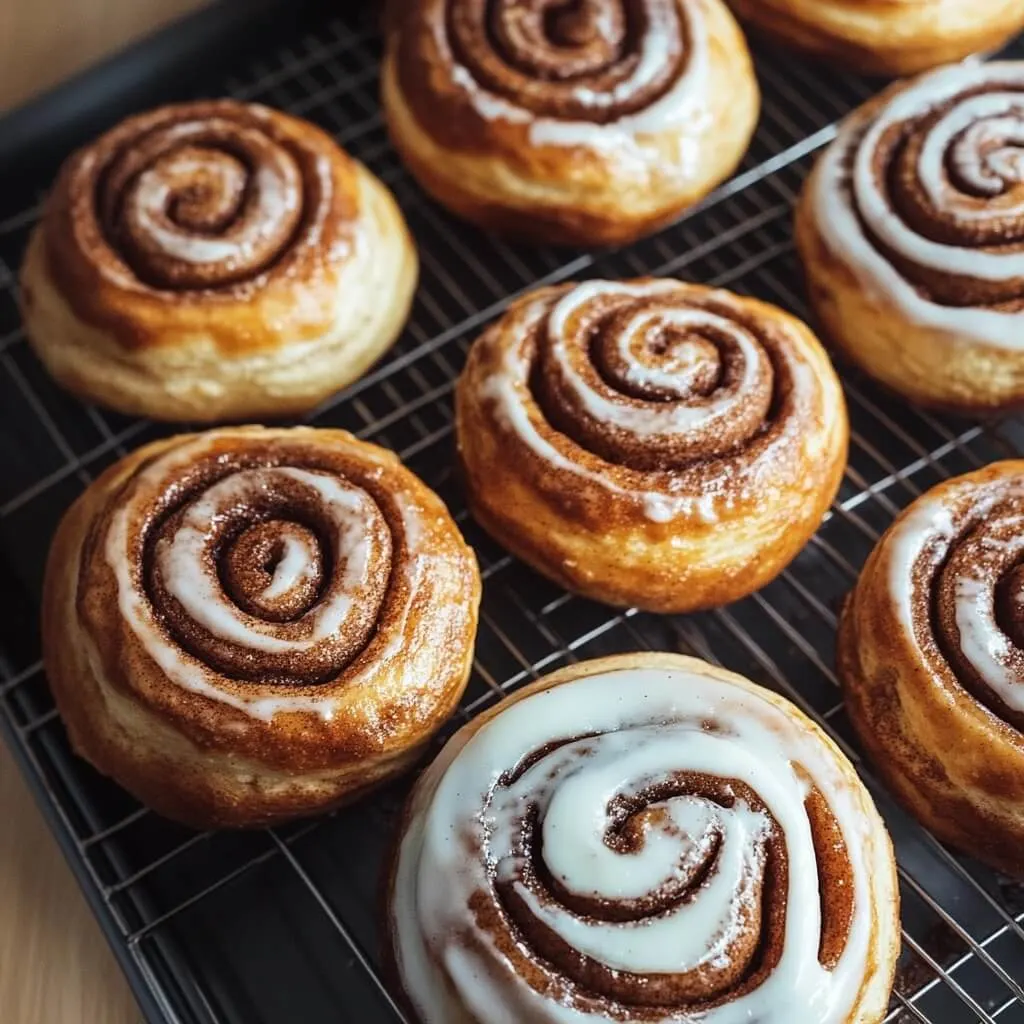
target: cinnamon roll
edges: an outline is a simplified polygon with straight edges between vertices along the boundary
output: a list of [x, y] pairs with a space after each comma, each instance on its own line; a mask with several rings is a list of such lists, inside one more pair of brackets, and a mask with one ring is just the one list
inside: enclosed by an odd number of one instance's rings
[[672, 219], [733, 172], [746, 150], [758, 116], [759, 95], [745, 41], [722, 0], [591, 0], [577, 5], [536, 0], [401, 0], [391, 17], [383, 74], [383, 108], [394, 145], [423, 187], [452, 211], [488, 229], [550, 243], [588, 245], [628, 241]]
[[862, 0], [726, 0], [741, 21], [775, 41], [848, 68], [871, 74], [903, 76], [959, 60], [972, 53], [997, 49], [1024, 27], [1024, 8], [1018, 0], [885, 0], [879, 3]]
[[943, 483], [914, 502], [892, 525], [871, 555], [844, 610], [839, 637], [839, 667], [850, 717], [877, 769], [904, 804], [940, 838], [1008, 873], [1024, 878], [1024, 574], [1024, 461], [1005, 461]]
[[797, 212], [796, 238], [806, 271], [811, 302], [830, 336], [842, 353], [890, 388], [922, 404], [968, 412], [997, 412], [1024, 401], [1024, 148], [1024, 61], [949, 67], [896, 86], [855, 113], [841, 128], [838, 139], [819, 161], [805, 187]]
[[46, 569], [42, 625], [46, 671], [76, 751], [159, 813], [195, 826], [249, 826], [320, 811], [350, 799], [407, 767], [458, 703], [469, 673], [481, 589], [475, 561], [441, 501], [391, 453], [334, 430], [237, 428], [171, 438], [142, 448], [106, 470], [73, 505], [58, 528]]
[[803, 324], [775, 307], [723, 291], [672, 280], [643, 279], [630, 282], [591, 281], [541, 289], [520, 299], [474, 343], [456, 391], [456, 432], [470, 508], [481, 524], [513, 553], [565, 588], [608, 603], [665, 612], [682, 612], [733, 601], [766, 584], [790, 562], [816, 529], [837, 490], [845, 464], [849, 428], [840, 384], [820, 344]]
[[892, 848], [882, 821], [852, 767], [825, 734], [789, 702], [737, 675], [679, 655], [639, 654], [583, 662], [539, 681], [462, 728], [418, 781], [408, 805], [389, 883], [389, 956], [418, 1024], [475, 1024], [613, 1021], [790, 1024], [797, 1007], [809, 1024], [877, 1024], [885, 1015], [899, 944], [898, 901]]
[[244, 419], [302, 413], [361, 374], [396, 338], [406, 318], [417, 276], [417, 256], [400, 212], [387, 189], [316, 126], [265, 107], [223, 100], [166, 107], [128, 119], [71, 157], [63, 167], [27, 251], [21, 275], [23, 317], [30, 342], [56, 379], [79, 395], [128, 413], [168, 420]]

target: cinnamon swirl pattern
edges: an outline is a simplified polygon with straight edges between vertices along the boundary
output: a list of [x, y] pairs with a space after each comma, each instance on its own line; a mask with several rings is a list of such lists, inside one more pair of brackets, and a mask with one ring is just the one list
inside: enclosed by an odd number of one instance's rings
[[812, 302], [831, 336], [842, 352], [888, 386], [922, 403], [966, 411], [997, 411], [1022, 402], [1024, 392], [1024, 62], [950, 67], [893, 88], [852, 116], [818, 164], [805, 189], [797, 214], [797, 239], [806, 270]]
[[415, 284], [417, 259], [403, 219], [387, 189], [315, 126], [264, 107], [224, 100], [165, 107], [127, 120], [66, 161], [27, 252], [21, 279], [25, 326], [36, 350], [58, 381], [84, 396], [126, 412], [166, 419], [235, 419], [303, 412], [356, 377], [394, 341], [405, 319]]
[[481, 524], [512, 552], [566, 588], [609, 603], [678, 612], [729, 602], [763, 586], [787, 565], [814, 532], [837, 489], [845, 463], [848, 428], [840, 385], [819, 343], [803, 324], [772, 306], [722, 291], [671, 280], [646, 279], [629, 282], [592, 281], [542, 289], [521, 299], [475, 342], [456, 392], [456, 431], [470, 507]]
[[403, 769], [455, 707], [465, 685], [472, 655], [480, 587], [474, 559], [439, 499], [391, 454], [337, 430], [239, 428], [177, 437], [145, 447], [114, 466], [89, 487], [66, 515], [55, 538], [46, 573], [43, 616], [44, 653], [51, 686], [77, 751], [159, 812], [194, 825], [251, 825], [330, 808]]
[[595, 244], [627, 241], [673, 218], [730, 174], [745, 152], [757, 118], [760, 99], [744, 39], [721, 0], [595, 0], [581, 4], [553, 4], [546, 0], [409, 0], [392, 19], [383, 73], [384, 108], [393, 142], [422, 186], [455, 212], [487, 228], [558, 244]]
[[900, 943], [894, 861], [885, 827], [853, 769], [824, 734], [789, 703], [740, 677], [678, 655], [629, 655], [575, 665], [529, 687], [462, 729], [418, 782], [408, 807], [391, 879], [389, 924], [394, 963], [403, 990], [420, 1024], [495, 1024], [499, 1021], [605, 1021], [786, 1024], [797, 1006], [813, 1024], [882, 1021]]
[[914, 502], [896, 521], [874, 550], [843, 613], [840, 634], [840, 670], [850, 717], [882, 776], [914, 814], [941, 838], [1011, 874], [1024, 878], [1024, 625], [1021, 598], [1024, 588], [1024, 461], [1006, 461], [943, 483]]
[[1024, 26], [1024, 9], [1018, 0], [885, 0], [879, 3], [862, 0], [727, 0], [740, 21], [777, 42], [858, 71], [889, 76], [903, 76], [961, 60], [971, 53], [996, 50]]

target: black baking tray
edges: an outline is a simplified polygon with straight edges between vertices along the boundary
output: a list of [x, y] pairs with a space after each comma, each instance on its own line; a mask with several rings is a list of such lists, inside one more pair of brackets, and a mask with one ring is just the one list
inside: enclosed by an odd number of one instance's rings
[[[47, 185], [67, 152], [130, 112], [164, 101], [228, 94], [289, 110], [321, 124], [393, 189], [417, 239], [422, 259], [421, 283], [408, 328], [387, 358], [318, 413], [316, 424], [343, 427], [393, 449], [446, 500], [479, 556], [486, 585], [474, 673], [452, 729], [524, 682], [577, 658], [650, 647], [694, 653], [746, 674], [799, 702], [857, 759], [833, 673], [835, 612], [878, 534], [912, 497], [945, 477], [1024, 450], [1024, 427], [1015, 420], [984, 424], [922, 413], [895, 401], [853, 372], [843, 371], [853, 430], [850, 465], [836, 502], [815, 539], [780, 579], [746, 601], [714, 612], [676, 618], [613, 610], [566, 594], [507, 555], [471, 522], [452, 470], [451, 388], [472, 338], [515, 295], [535, 285], [578, 277], [674, 274], [755, 294], [807, 317], [791, 236], [791, 205], [815, 155], [834, 135], [836, 121], [882, 85], [754, 46], [765, 105], [755, 142], [737, 176], [676, 225], [626, 249], [594, 252], [510, 246], [458, 223], [419, 191], [387, 142], [377, 101], [378, 7], [314, 0], [237, 0], [214, 5], [0, 121], [0, 563], [6, 608], [0, 619], [0, 726], [126, 974], [147, 1021], [187, 1024], [329, 1024], [402, 1020], [378, 971], [378, 872], [406, 786], [402, 781], [345, 811], [268, 832], [197, 834], [158, 818], [72, 755], [41, 671], [37, 611], [45, 551], [60, 515], [90, 479], [130, 448], [170, 430], [85, 406], [57, 388], [26, 345], [16, 307], [16, 270]], [[890, 1020], [1024, 1024], [1024, 888], [943, 847], [902, 813], [857, 760], [896, 840], [904, 908], [904, 948]]]

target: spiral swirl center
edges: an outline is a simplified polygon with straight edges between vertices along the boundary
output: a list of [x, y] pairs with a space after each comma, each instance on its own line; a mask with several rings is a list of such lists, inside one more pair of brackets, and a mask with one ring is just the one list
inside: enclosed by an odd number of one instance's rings
[[288, 467], [242, 470], [215, 482], [165, 520], [156, 531], [149, 571], [150, 597], [181, 646], [214, 667], [234, 677], [307, 683], [336, 674], [366, 644], [374, 628], [388, 583], [392, 553], [389, 528], [368, 494], [327, 472]]
[[455, 1019], [435, 975], [440, 964], [467, 1010], [480, 1020], [627, 1020], [788, 1021], [795, 1006], [829, 1006], [838, 1022], [859, 991], [869, 915], [857, 910], [866, 878], [848, 841], [853, 802], [841, 785], [829, 786], [827, 761], [785, 716], [750, 695], [716, 692], [697, 677], [637, 669], [558, 684], [515, 703], [487, 723], [436, 772], [429, 801], [417, 811], [400, 853], [393, 906], [404, 977], [424, 1021]]
[[983, 246], [1010, 246], [1024, 239], [1024, 191], [1018, 187], [1024, 182], [1021, 144], [1024, 140], [1024, 100], [1007, 94], [986, 92], [969, 97], [948, 109], [923, 118], [896, 150], [892, 202], [924, 236], [952, 244]]
[[237, 215], [244, 196], [248, 175], [245, 165], [230, 153], [196, 147], [185, 147], [160, 158], [137, 178], [131, 187], [128, 203], [149, 218], [152, 225], [160, 216], [193, 233], [215, 233], [224, 231]]
[[552, 424], [584, 447], [613, 462], [639, 469], [669, 469], [727, 454], [754, 438], [770, 416], [775, 370], [761, 340], [751, 328], [719, 312], [692, 305], [675, 286], [588, 283], [570, 291], [555, 305], [537, 342], [539, 371], [533, 378], [538, 400]]
[[[818, 200], [827, 237], [884, 284], [916, 319], [953, 331], [939, 306], [951, 308], [958, 328], [1006, 346], [1017, 335], [1013, 322], [999, 314], [1019, 311], [1024, 297], [1024, 81], [1019, 65], [1008, 63], [948, 68], [927, 75], [896, 94], [859, 133], [854, 125], [824, 159]], [[833, 211], [836, 184], [842, 201], [852, 197], [852, 204]]]
[[[949, 160], [951, 176], [965, 190], [972, 190], [980, 195], [995, 197], [1024, 182], [1024, 104], [1010, 116], [991, 117], [969, 126], [951, 147]], [[1015, 202], [1023, 201], [1016, 197]]]
[[300, 523], [281, 521], [268, 521], [246, 528], [228, 547], [222, 557], [222, 574], [227, 592], [239, 607], [251, 615], [271, 621], [285, 622], [297, 618], [311, 607], [316, 599], [325, 574], [323, 553], [319, 539], [314, 531]]
[[494, 36], [512, 64], [540, 78], [563, 79], [599, 72], [620, 57], [626, 34], [625, 11], [610, 0], [537, 0], [533, 4], [503, 1], [495, 4], [491, 23]]
[[935, 633], [942, 651], [955, 670], [957, 679], [981, 701], [1019, 728], [1024, 728], [1024, 513], [1015, 501], [1000, 503], [986, 510], [985, 514], [956, 537], [934, 583]]
[[636, 398], [651, 401], [669, 401], [709, 395], [721, 381], [723, 369], [722, 353], [713, 338], [702, 336], [696, 323], [661, 309], [628, 310], [612, 314], [606, 329], [601, 331], [594, 346], [593, 357], [598, 370], [609, 384]]
[[294, 156], [259, 127], [218, 117], [159, 126], [117, 154], [101, 180], [98, 204], [104, 228], [117, 249], [141, 280], [164, 289], [202, 289], [244, 280], [268, 268], [288, 245], [303, 215], [303, 174]]
[[[740, 783], [683, 772], [664, 774], [668, 744], [678, 742], [678, 735], [656, 727], [635, 732], [580, 739], [549, 752], [494, 798], [489, 856], [496, 864], [495, 885], [511, 919], [536, 950], [565, 972], [576, 973], [584, 956], [583, 974], [590, 989], [629, 1005], [662, 1005], [709, 998], [736, 985], [750, 971], [762, 937], [762, 916], [777, 917], [782, 907], [765, 908], [764, 880], [770, 850], [784, 859], [774, 821], [752, 790]], [[699, 759], [702, 746], [712, 749], [720, 740], [690, 734], [691, 754]]]
[[669, 89], [685, 69], [688, 40], [687, 28], [676, 0], [455, 0], [449, 6], [449, 34], [454, 55], [482, 86], [538, 115], [605, 123], [644, 108]]

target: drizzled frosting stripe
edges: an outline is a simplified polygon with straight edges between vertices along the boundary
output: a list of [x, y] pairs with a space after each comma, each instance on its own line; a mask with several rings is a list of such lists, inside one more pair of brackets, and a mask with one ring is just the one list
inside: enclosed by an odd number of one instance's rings
[[616, 0], [596, 0], [559, 11], [543, 0], [435, 0], [424, 5], [422, 14], [453, 85], [482, 119], [529, 124], [530, 141], [535, 144], [609, 147], [615, 140], [657, 133], [686, 124], [693, 126], [706, 114], [704, 95], [708, 76], [708, 42], [700, 5], [686, 0], [645, 0], [629, 4]]
[[888, 582], [900, 623], [917, 648], [919, 658], [948, 679], [965, 688], [998, 715], [1020, 729], [1024, 723], [1024, 476], [1002, 476], [982, 485], [972, 481], [944, 488], [940, 495], [921, 497], [887, 537]]
[[753, 314], [731, 295], [669, 281], [610, 282], [597, 280], [544, 291], [518, 305], [479, 340], [474, 358], [490, 368], [482, 383], [482, 398], [491, 403], [497, 420], [544, 465], [638, 504], [649, 519], [661, 523], [686, 515], [713, 523], [724, 510], [793, 458], [802, 434], [819, 413], [820, 384], [802, 352], [803, 341], [784, 326]]
[[822, 1024], [842, 1024], [855, 1006], [871, 962], [871, 888], [865, 852], [873, 841], [862, 805], [822, 740], [755, 691], [689, 671], [654, 668], [605, 672], [536, 692], [499, 712], [420, 781], [397, 860], [392, 899], [393, 942], [404, 987], [424, 1024], [461, 1020], [455, 1000], [482, 1024], [508, 1020], [577, 1024], [590, 1020], [788, 1024], [797, 1005]]
[[862, 280], [894, 302], [905, 316], [923, 326], [960, 333], [1011, 350], [1024, 345], [1024, 63], [962, 64], [927, 74], [898, 89], [876, 109], [850, 118], [820, 162], [813, 197], [815, 220], [827, 245], [853, 267]]

